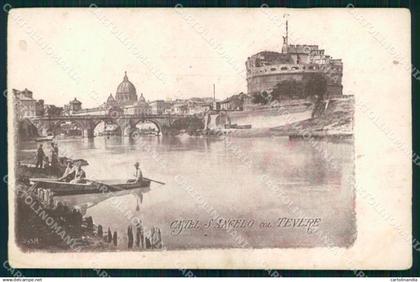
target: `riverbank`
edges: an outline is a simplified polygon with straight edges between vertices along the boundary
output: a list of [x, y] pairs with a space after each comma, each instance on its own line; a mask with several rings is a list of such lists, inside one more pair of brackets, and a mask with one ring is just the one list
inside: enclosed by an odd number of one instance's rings
[[[291, 138], [304, 138], [311, 137], [315, 138], [342, 139], [347, 139], [353, 137], [353, 126], [354, 104], [354, 100], [353, 96], [341, 96], [329, 100], [320, 106], [323, 107], [318, 116], [304, 119], [299, 121], [291, 122], [282, 125], [271, 127], [244, 129], [224, 129], [221, 135], [227, 135], [231, 137], [247, 138], [254, 137], [260, 137], [283, 136]], [[289, 110], [286, 106], [283, 111], [287, 111]], [[293, 108], [297, 107], [294, 103]]]
[[295, 138], [304, 137], [344, 139], [352, 137], [353, 133], [354, 97], [345, 95], [331, 97], [327, 100], [315, 102], [305, 99], [286, 101], [268, 106], [255, 106], [254, 110], [242, 111], [222, 112], [223, 116], [228, 116], [228, 123], [222, 123], [223, 119], [216, 115], [211, 118], [214, 120], [211, 127], [196, 134], [189, 134], [193, 136], [216, 136], [221, 137], [225, 136], [242, 138], [261, 137], [284, 136], [291, 138]]
[[122, 234], [117, 231], [112, 231], [111, 227], [107, 227], [107, 231], [100, 223], [95, 225], [92, 216], [83, 216], [82, 211], [60, 200], [56, 200], [53, 193], [48, 189], [38, 188], [18, 181], [16, 187], [16, 240], [17, 244], [23, 251], [46, 250], [54, 252], [59, 251], [117, 251], [123, 249], [130, 249], [139, 251], [149, 249], [159, 249], [163, 247], [159, 228], [153, 227], [148, 231], [144, 229], [141, 222], [137, 222], [135, 226], [128, 225], [127, 230], [127, 234]]
[[85, 217], [78, 211], [60, 203], [54, 207], [51, 203], [51, 200], [48, 195], [23, 183], [18, 183], [16, 189], [16, 239], [17, 243], [23, 250], [46, 249], [51, 251], [68, 250], [79, 250], [83, 248], [89, 248], [89, 246], [97, 245], [100, 241], [95, 235], [96, 226], [93, 225], [93, 219], [90, 217]]
[[304, 137], [308, 137], [310, 136], [319, 138], [322, 137], [340, 137], [344, 138], [351, 137], [353, 134], [354, 96], [344, 96], [343, 98], [330, 100], [323, 113], [317, 117], [285, 125], [272, 128], [271, 133], [276, 136]]

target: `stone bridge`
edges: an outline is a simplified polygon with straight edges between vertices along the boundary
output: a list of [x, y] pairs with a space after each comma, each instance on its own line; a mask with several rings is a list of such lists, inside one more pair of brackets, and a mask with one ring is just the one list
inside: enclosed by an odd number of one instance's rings
[[94, 131], [97, 125], [103, 121], [106, 123], [112, 123], [117, 125], [120, 129], [122, 135], [129, 136], [136, 129], [136, 125], [142, 122], [149, 122], [155, 124], [158, 129], [158, 133], [165, 133], [170, 130], [175, 121], [187, 117], [184, 115], [155, 115], [151, 114], [145, 115], [120, 115], [117, 114], [113, 115], [76, 115], [68, 116], [46, 117], [37, 117], [29, 118], [29, 120], [37, 129], [39, 134], [44, 136], [49, 133], [53, 133], [55, 134], [63, 123], [70, 122], [77, 124], [83, 132], [83, 137], [94, 138]]

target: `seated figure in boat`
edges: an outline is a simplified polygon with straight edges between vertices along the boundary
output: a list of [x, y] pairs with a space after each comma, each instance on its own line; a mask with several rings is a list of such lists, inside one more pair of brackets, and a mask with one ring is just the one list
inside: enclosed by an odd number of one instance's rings
[[73, 166], [71, 161], [67, 162], [67, 166], [63, 176], [58, 179], [59, 181], [63, 181], [73, 183], [85, 183], [86, 181], [86, 175], [85, 171], [81, 168], [82, 165], [80, 161], [76, 162], [74, 166]]
[[57, 180], [62, 181], [69, 182], [74, 179], [75, 169], [71, 160], [67, 160], [67, 165], [64, 174]]
[[71, 183], [86, 183], [86, 174], [84, 170], [80, 167], [82, 166], [80, 161], [76, 163], [75, 168], [75, 172], [74, 179], [69, 182]]
[[130, 179], [126, 182], [129, 183], [142, 183], [143, 179], [142, 171], [141, 170], [139, 166], [139, 162], [137, 162], [134, 164], [135, 170], [135, 179]]

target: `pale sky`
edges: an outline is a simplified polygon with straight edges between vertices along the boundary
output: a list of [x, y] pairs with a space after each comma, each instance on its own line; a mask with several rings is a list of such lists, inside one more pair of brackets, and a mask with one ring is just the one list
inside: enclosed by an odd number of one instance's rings
[[136, 86], [137, 94], [143, 93], [147, 100], [212, 96], [212, 84], [216, 83], [216, 97], [221, 99], [246, 90], [245, 64], [246, 58], [262, 50], [281, 51], [284, 22], [282, 15], [287, 12], [289, 16], [289, 44], [317, 44], [334, 58], [342, 58], [344, 65], [343, 85], [345, 93], [360, 95], [369, 89], [381, 90], [381, 81], [389, 79], [402, 79], [407, 73], [404, 68], [409, 66], [409, 34], [400, 32], [410, 23], [399, 18], [400, 13], [371, 13], [367, 10], [331, 9], [291, 10], [279, 9], [120, 9], [91, 9], [17, 9], [9, 15], [8, 58], [8, 88], [22, 89], [27, 88], [33, 91], [35, 99], [45, 99], [46, 103], [62, 106], [75, 97], [82, 101], [84, 107], [92, 107], [103, 103], [111, 92], [113, 96], [126, 71], [131, 82]]

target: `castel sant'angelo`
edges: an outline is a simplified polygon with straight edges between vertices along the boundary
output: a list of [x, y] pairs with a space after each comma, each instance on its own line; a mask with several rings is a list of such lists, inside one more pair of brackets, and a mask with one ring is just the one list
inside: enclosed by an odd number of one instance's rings
[[325, 54], [324, 50], [318, 48], [318, 45], [288, 45], [288, 23], [286, 20], [286, 34], [283, 38], [283, 44], [281, 53], [272, 51], [262, 51], [248, 58], [246, 62], [247, 80], [247, 84], [248, 94], [252, 94], [266, 92], [270, 93], [278, 83], [285, 80], [294, 80], [303, 81], [309, 78], [311, 74], [318, 73], [322, 74], [326, 78], [327, 84], [327, 96], [342, 95], [342, 78], [343, 64], [341, 59], [334, 59], [330, 56]]

